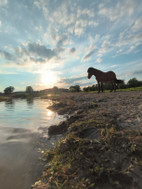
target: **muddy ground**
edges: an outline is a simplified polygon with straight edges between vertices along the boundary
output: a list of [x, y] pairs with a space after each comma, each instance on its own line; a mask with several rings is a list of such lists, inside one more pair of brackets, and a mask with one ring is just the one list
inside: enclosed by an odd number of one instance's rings
[[67, 120], [57, 125], [52, 126], [43, 132], [48, 132], [49, 136], [63, 134], [62, 139], [49, 151], [44, 150], [44, 155], [46, 163], [43, 174], [38, 182], [32, 187], [38, 189], [54, 189], [58, 188], [65, 189], [112, 189], [116, 188], [138, 189], [142, 189], [142, 91], [130, 91], [128, 92], [102, 93], [99, 94], [95, 93], [68, 93], [51, 97], [54, 102], [53, 106], [50, 108], [61, 114], [67, 115]]

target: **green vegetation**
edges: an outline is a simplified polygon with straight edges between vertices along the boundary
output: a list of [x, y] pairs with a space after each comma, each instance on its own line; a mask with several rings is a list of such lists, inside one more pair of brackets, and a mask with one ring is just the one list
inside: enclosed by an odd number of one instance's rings
[[26, 89], [26, 93], [30, 93], [30, 94], [34, 92], [33, 88], [31, 86], [27, 86]]
[[14, 89], [14, 87], [12, 86], [10, 86], [4, 89], [4, 94], [7, 94], [5, 95], [13, 93]]
[[136, 87], [123, 89], [118, 89], [118, 91], [141, 91], [142, 90], [142, 86], [138, 87]]
[[70, 86], [69, 91], [72, 92], [80, 92], [81, 90], [80, 86], [78, 85], [74, 85], [76, 86]]
[[0, 93], [0, 101], [7, 100], [14, 98], [29, 99], [38, 97], [41, 98], [48, 98], [48, 95], [52, 94], [57, 95], [61, 94], [62, 93], [68, 92], [68, 89], [66, 89], [54, 87], [50, 89], [47, 89], [38, 91], [34, 91], [32, 87], [31, 86], [27, 86], [25, 91], [13, 92], [14, 91], [14, 87], [10, 87], [12, 86], [8, 87], [4, 90], [4, 93]]
[[[142, 168], [142, 162], [141, 164], [142, 155], [142, 140], [138, 133], [134, 132], [132, 136], [131, 130], [123, 133], [115, 130], [113, 125], [109, 123], [101, 122], [98, 120], [96, 121], [94, 119], [87, 121], [76, 121], [72, 126], [71, 132], [67, 134], [65, 138], [60, 140], [53, 149], [43, 153], [46, 158], [46, 169], [43, 174], [41, 179], [42, 183], [38, 188], [59, 189], [85, 189], [104, 188], [104, 185], [110, 188], [129, 188], [132, 184], [132, 179], [130, 175], [125, 173], [125, 169], [130, 170], [139, 166]], [[100, 135], [99, 139], [92, 139], [84, 138], [79, 134], [87, 128], [91, 126], [99, 128]], [[120, 172], [119, 167], [123, 165], [126, 160], [128, 161], [125, 166]], [[123, 178], [126, 178], [124, 183]]]
[[[142, 88], [142, 81], [139, 81], [135, 78], [131, 78], [133, 79], [130, 79], [127, 83], [126, 85], [124, 81], [120, 84], [117, 85], [117, 90], [120, 91], [118, 90], [122, 91], [137, 90], [141, 90]], [[93, 85], [91, 86], [90, 86], [83, 88], [83, 91], [86, 92], [94, 91], [98, 91], [98, 89], [97, 85]], [[104, 91], [105, 90], [110, 90], [110, 86], [107, 82], [106, 84], [103, 84]]]
[[[56, 87], [56, 86], [50, 89], [47, 89], [38, 91], [34, 91], [32, 87], [33, 86], [27, 86], [25, 92], [21, 91], [22, 92], [14, 92], [15, 88], [11, 86], [8, 87], [4, 89], [4, 93], [0, 93], [0, 101], [7, 100], [12, 98], [16, 98], [29, 99], [37, 97], [44, 98], [48, 98], [48, 95], [54, 95], [53, 98], [53, 100], [57, 100], [58, 99], [58, 95], [70, 92], [81, 92], [81, 89], [79, 85], [74, 85], [76, 86], [70, 86], [70, 88], [68, 89], [60, 88]], [[133, 78], [128, 81], [126, 85], [124, 82], [117, 86], [117, 91], [133, 91], [133, 90], [137, 91], [141, 91], [142, 89], [142, 81], [138, 81], [136, 78]], [[84, 93], [85, 92], [97, 92], [98, 90], [97, 85], [94, 85], [83, 88]], [[109, 84], [104, 84], [104, 88], [106, 91], [107, 93], [110, 89], [110, 88]], [[68, 100], [67, 106], [71, 104], [69, 103], [72, 103], [72, 100]], [[62, 106], [59, 108], [63, 109], [64, 107]], [[64, 103], [66, 104], [67, 103], [63, 102]]]

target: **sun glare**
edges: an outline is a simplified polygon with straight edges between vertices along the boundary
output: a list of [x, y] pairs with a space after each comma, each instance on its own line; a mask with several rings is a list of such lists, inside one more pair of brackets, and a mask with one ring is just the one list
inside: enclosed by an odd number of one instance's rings
[[48, 87], [53, 87], [55, 84], [56, 86], [56, 84], [58, 80], [58, 77], [55, 75], [56, 74], [50, 71], [46, 71], [48, 72], [43, 72], [41, 75], [41, 80], [42, 84]]

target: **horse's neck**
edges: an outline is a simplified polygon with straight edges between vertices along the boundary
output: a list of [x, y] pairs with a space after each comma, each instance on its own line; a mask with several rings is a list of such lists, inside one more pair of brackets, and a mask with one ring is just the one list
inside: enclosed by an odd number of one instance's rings
[[94, 76], [96, 76], [96, 77], [104, 72], [101, 71], [96, 69], [94, 69], [94, 70]]

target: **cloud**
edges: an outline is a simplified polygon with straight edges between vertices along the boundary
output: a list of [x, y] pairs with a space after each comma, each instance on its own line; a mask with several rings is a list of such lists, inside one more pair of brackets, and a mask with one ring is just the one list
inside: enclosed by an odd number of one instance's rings
[[141, 31], [136, 33], [132, 33], [131, 31], [133, 30], [129, 29], [127, 30], [126, 30], [120, 33], [118, 40], [115, 45], [114, 47], [117, 48], [116, 55], [125, 54], [129, 54], [136, 51], [133, 51], [140, 45], [142, 44], [142, 33]]
[[58, 40], [57, 38], [56, 41], [57, 39], [57, 44], [55, 45], [59, 46], [62, 46], [66, 44], [67, 44], [68, 40], [68, 36], [64, 34], [64, 35], [59, 36]]
[[101, 61], [103, 60], [99, 57], [100, 58], [97, 58], [96, 62], [99, 63], [103, 62]]
[[83, 17], [79, 18], [75, 23], [75, 26], [74, 31], [75, 35], [79, 36], [83, 34], [84, 32], [85, 34], [85, 32], [89, 27], [93, 27], [94, 25], [94, 27], [98, 26], [98, 23], [94, 20], [89, 20], [89, 19], [85, 17]]
[[2, 58], [9, 60], [14, 60], [15, 57], [10, 53], [5, 51], [0, 51], [0, 56], [1, 54]]
[[132, 27], [132, 31], [136, 32], [140, 30], [142, 30], [142, 17], [141, 17], [137, 19], [136, 19], [133, 26]]
[[95, 46], [91, 46], [89, 50], [86, 55], [82, 58], [82, 62], [84, 62], [90, 60], [92, 55], [96, 52], [97, 47]]
[[74, 77], [61, 79], [59, 82], [59, 86], [60, 85], [64, 87], [69, 87], [75, 85], [83, 86], [84, 87], [90, 85], [94, 85], [92, 84], [96, 83], [96, 80], [88, 80], [87, 75], [86, 76]]
[[4, 6], [7, 5], [8, 1], [9, 0], [0, 0], [0, 6]]
[[80, 77], [74, 77], [70, 78], [62, 79], [62, 82], [68, 84], [74, 84], [79, 81], [87, 79], [87, 76], [84, 76]]
[[72, 48], [68, 51], [71, 53], [75, 53], [76, 51], [76, 49], [74, 48]]
[[138, 70], [136, 71], [135, 71], [131, 74], [136, 75], [142, 75], [142, 70]]
[[5, 59], [11, 61], [15, 61], [16, 64], [20, 64], [35, 63], [46, 63], [47, 61], [60, 59], [60, 53], [61, 53], [65, 50], [62, 48], [58, 47], [53, 49], [49, 48], [44, 45], [40, 43], [36, 43], [36, 42], [34, 43], [26, 43], [21, 45], [16, 48], [15, 47], [15, 52], [12, 54], [7, 51], [0, 51], [0, 55]]
[[111, 4], [109, 7], [109, 4], [101, 4], [99, 7], [98, 15], [102, 16], [109, 19], [109, 20], [115, 22], [113, 21], [117, 22], [115, 21], [120, 21], [121, 18], [127, 15], [127, 16], [131, 16], [134, 12], [135, 6], [136, 4], [134, 0], [125, 0], [125, 1], [122, 5], [122, 2], [118, 1], [117, 3]]
[[56, 50], [54, 49], [50, 49], [48, 48], [44, 45], [37, 43], [29, 43], [28, 46], [28, 51], [29, 53], [39, 57], [47, 58], [49, 60], [58, 56], [56, 55], [58, 54]]
[[40, 10], [41, 10], [44, 16], [48, 23], [48, 32], [50, 33], [54, 33], [54, 31], [59, 34], [60, 32], [61, 31], [66, 30], [67, 34], [72, 34], [78, 36], [80, 36], [84, 34], [86, 30], [90, 27], [95, 27], [99, 24], [98, 23], [95, 18], [95, 14], [94, 10], [91, 6], [91, 3], [85, 3], [85, 5], [84, 7], [84, 2], [80, 1], [76, 1], [68, 0], [69, 1], [63, 0], [58, 1], [52, 0], [47, 0], [49, 1], [43, 0], [36, 0], [34, 4]]
[[44, 58], [40, 58], [30, 57], [30, 60], [36, 63], [45, 63], [45, 59]]

